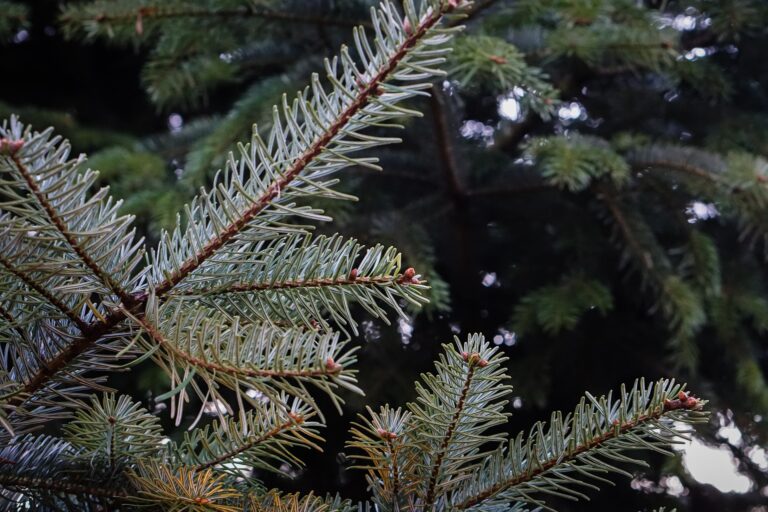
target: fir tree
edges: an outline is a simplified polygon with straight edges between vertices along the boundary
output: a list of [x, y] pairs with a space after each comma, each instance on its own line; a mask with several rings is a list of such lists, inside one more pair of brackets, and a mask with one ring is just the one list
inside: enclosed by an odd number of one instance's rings
[[[570, 414], [557, 413], [513, 438], [503, 428], [510, 389], [502, 353], [478, 334], [445, 346], [433, 373], [423, 375], [416, 387], [416, 400], [405, 408], [384, 407], [361, 417], [351, 434], [350, 449], [368, 477], [371, 503], [358, 505], [332, 497], [300, 496], [267, 489], [252, 475], [254, 468], [280, 471], [281, 464], [300, 464], [300, 448], [318, 448], [325, 418], [319, 402], [324, 396], [340, 408], [343, 389], [358, 393], [350, 335], [359, 329], [352, 304], [379, 318], [427, 303], [427, 283], [413, 267], [403, 268], [398, 250], [313, 232], [314, 223], [331, 220], [315, 201], [354, 199], [337, 187], [340, 171], [350, 168], [380, 169], [370, 149], [397, 142], [390, 130], [420, 114], [409, 102], [435, 93], [435, 105], [444, 100], [431, 81], [438, 76], [461, 18], [481, 11], [460, 0], [405, 1], [402, 9], [387, 1], [372, 10], [371, 22], [353, 30], [353, 45], [325, 63], [325, 80], [312, 73], [309, 86], [292, 99], [284, 95], [271, 111], [270, 125], [228, 157], [224, 170], [184, 208], [173, 229], [163, 232], [150, 250], [106, 188], [95, 189], [99, 176], [80, 158], [70, 159], [70, 145], [49, 129], [38, 132], [13, 117], [0, 128], [0, 261], [2, 361], [2, 448], [0, 452], [0, 484], [6, 507], [64, 510], [128, 509], [138, 507], [167, 510], [345, 510], [374, 508], [389, 510], [530, 510], [556, 499], [583, 499], [611, 474], [627, 474], [624, 464], [643, 463], [636, 450], [661, 451], [680, 438], [682, 425], [704, 420], [703, 402], [670, 379], [637, 383], [600, 397], [587, 393]], [[553, 171], [541, 175], [552, 185], [579, 191], [601, 177], [602, 198], [628, 177], [623, 159], [606, 144], [582, 138], [533, 140], [529, 148]], [[118, 395], [104, 383], [106, 375], [150, 360], [166, 375], [171, 416], [181, 423], [185, 406], [201, 407], [184, 440], [169, 441], [155, 416], [128, 396]], [[179, 3], [164, 10], [140, 4], [133, 31], [140, 35], [157, 30], [150, 20], [162, 17], [283, 19], [282, 12], [262, 9]], [[567, 286], [589, 293], [610, 307], [606, 291], [586, 278], [574, 277], [529, 302], [544, 301]], [[560, 178], [574, 169], [558, 164], [563, 154], [591, 144], [596, 147], [576, 169], [590, 177]], [[516, 70], [503, 84], [518, 83], [538, 95], [539, 72]], [[575, 304], [576, 313], [538, 317], [536, 322], [570, 328], [584, 304]], [[652, 285], [661, 293], [684, 284], [670, 269]], [[691, 322], [674, 303], [663, 311], [687, 335]], [[95, 11], [94, 32], [126, 17]], [[219, 418], [204, 427], [196, 425], [205, 407], [212, 407]], [[35, 431], [51, 419], [64, 422], [62, 429], [42, 434]], [[485, 51], [497, 41], [465, 42], [470, 51]], [[464, 54], [456, 69], [478, 74]], [[530, 108], [547, 109], [551, 101], [531, 99]], [[755, 303], [744, 302], [738, 311], [756, 313]], [[290, 20], [316, 23], [313, 12]], [[703, 238], [697, 252], [712, 253]]]

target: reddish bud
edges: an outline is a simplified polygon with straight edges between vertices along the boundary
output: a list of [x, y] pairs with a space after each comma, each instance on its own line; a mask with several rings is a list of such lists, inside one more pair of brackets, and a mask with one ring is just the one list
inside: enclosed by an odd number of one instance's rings
[[403, 28], [405, 32], [407, 35], [411, 35], [413, 32], [413, 28], [411, 24], [409, 19], [406, 17], [403, 24]]
[[302, 416], [293, 412], [289, 412], [288, 415], [295, 423], [299, 424], [303, 423], [304, 419]]
[[495, 55], [491, 55], [490, 57], [489, 55], [489, 60], [496, 64], [502, 65], [507, 63], [507, 60], [503, 57]]
[[379, 436], [384, 439], [388, 440], [392, 440], [397, 438], [397, 434], [394, 433], [377, 427], [376, 431]]
[[357, 280], [356, 279], [358, 275], [358, 269], [356, 268], [354, 268], [350, 270], [348, 278], [351, 281]]
[[0, 154], [12, 156], [16, 154], [24, 145], [24, 141], [20, 139], [21, 140], [13, 140], [2, 138], [0, 141]]
[[482, 368], [487, 366], [489, 364], [487, 360], [481, 358], [479, 354], [475, 352], [470, 354], [466, 352], [462, 352], [461, 355], [464, 361], [468, 363], [471, 366], [476, 365]]
[[406, 280], [411, 280], [415, 277], [416, 273], [415, 274], [415, 269], [411, 267], [409, 267], [404, 271], [403, 276]]
[[325, 366], [327, 371], [332, 372], [336, 372], [340, 370], [341, 370], [342, 366], [334, 361], [333, 358], [329, 357], [326, 361]]
[[686, 392], [682, 391], [680, 391], [677, 396], [680, 401], [684, 401], [688, 399], [688, 395]]

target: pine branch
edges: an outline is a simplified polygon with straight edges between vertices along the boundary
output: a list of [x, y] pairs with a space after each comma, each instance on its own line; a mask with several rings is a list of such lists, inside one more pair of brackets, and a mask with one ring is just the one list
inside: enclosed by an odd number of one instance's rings
[[483, 35], [471, 35], [458, 39], [450, 61], [449, 74], [456, 79], [463, 90], [474, 91], [490, 91], [497, 94], [512, 95], [525, 107], [538, 114], [544, 119], [549, 119], [555, 111], [558, 103], [557, 92], [548, 81], [546, 76], [540, 69], [529, 66], [526, 62], [524, 54], [513, 45], [500, 38]]
[[431, 508], [434, 504], [436, 498], [438, 477], [440, 473], [447, 450], [453, 438], [460, 419], [465, 412], [465, 402], [467, 399], [473, 379], [475, 370], [482, 360], [478, 354], [470, 360], [468, 358], [469, 368], [457, 402], [455, 406], [455, 411], [453, 416], [443, 435], [434, 460], [427, 484], [425, 498], [425, 508]]
[[241, 512], [244, 507], [236, 505], [242, 494], [231, 485], [227, 475], [218, 475], [211, 469], [199, 471], [182, 467], [175, 471], [165, 465], [150, 463], [140, 465], [139, 471], [131, 476], [131, 480], [138, 490], [138, 494], [131, 496], [130, 501], [140, 507], [151, 507], [162, 510], [213, 510], [217, 512]]
[[[428, 85], [422, 81], [440, 72], [432, 67], [442, 62], [446, 49], [440, 46], [450, 38], [451, 30], [435, 28], [442, 18], [456, 10], [457, 2], [434, 1], [423, 5], [420, 13], [408, 2], [405, 20], [391, 4], [385, 3], [374, 15], [376, 53], [372, 50], [362, 29], [356, 31], [356, 44], [365, 72], [356, 66], [345, 48], [341, 59], [328, 62], [326, 66], [333, 88], [326, 93], [315, 76], [312, 87], [314, 95], [308, 102], [302, 94], [293, 105], [283, 102], [284, 119], [276, 113], [274, 126], [267, 142], [256, 136], [250, 148], [243, 148], [244, 159], [230, 166], [230, 174], [191, 206], [189, 226], [166, 236], [151, 260], [154, 273], [150, 279], [151, 292], [134, 293], [131, 300], [119, 307], [108, 307], [109, 301], [90, 308], [94, 319], [80, 336], [57, 348], [54, 355], [26, 380], [25, 389], [31, 397], [84, 355], [88, 355], [101, 340], [109, 339], [111, 348], [127, 333], [118, 331], [128, 318], [137, 320], [147, 308], [150, 296], [162, 298], [201, 267], [225, 260], [224, 248], [237, 252], [253, 240], [272, 237], [281, 231], [298, 229], [286, 227], [284, 220], [293, 215], [318, 218], [311, 209], [293, 207], [288, 201], [307, 195], [343, 196], [328, 189], [333, 182], [320, 180], [329, 174], [352, 164], [372, 165], [369, 158], [353, 160], [346, 154], [395, 140], [370, 137], [358, 132], [364, 127], [385, 125], [389, 120], [417, 113], [397, 106], [398, 102], [418, 94]], [[126, 289], [142, 288], [143, 273], [131, 275], [136, 263], [138, 247], [124, 231], [128, 224], [112, 216], [117, 205], [108, 201], [104, 192], [97, 193], [88, 203], [84, 194], [95, 177], [93, 173], [77, 174], [72, 165], [55, 166], [59, 174], [56, 181], [46, 181], [46, 186], [67, 183], [79, 192], [61, 198], [59, 218], [68, 219], [67, 207], [97, 206], [94, 215], [105, 215], [111, 222], [109, 232], [98, 230], [93, 237], [105, 235], [98, 245], [100, 257], [93, 260]], [[22, 127], [14, 122], [10, 131], [4, 128], [0, 153], [7, 156], [18, 152], [38, 155], [34, 172], [43, 171], [52, 161], [66, 155], [68, 146], [51, 149], [50, 132], [39, 134], [22, 133]], [[2, 204], [3, 209], [19, 214], [30, 215], [29, 200]], [[4, 197], [17, 198], [16, 188], [23, 181], [4, 183]], [[81, 212], [78, 218], [84, 228], [96, 218]], [[175, 355], [191, 364], [200, 362], [182, 351]], [[107, 242], [114, 239], [122, 244], [119, 249]], [[415, 79], [421, 82], [398, 85], [394, 81], [408, 82]], [[336, 73], [340, 62], [342, 75]], [[110, 257], [108, 267], [102, 264]]]
[[84, 449], [78, 456], [91, 460], [108, 462], [108, 467], [113, 470], [119, 465], [157, 456], [161, 448], [162, 432], [159, 418], [151, 414], [128, 397], [123, 395], [116, 399], [115, 394], [107, 394], [100, 400], [92, 396], [89, 407], [77, 410], [73, 419], [63, 426], [64, 436], [72, 445]]
[[13, 265], [9, 260], [0, 255], [0, 264], [5, 270], [9, 274], [17, 279], [32, 291], [36, 293], [46, 302], [54, 306], [63, 316], [67, 318], [83, 332], [91, 326], [61, 301], [49, 290], [33, 278], [27, 273]]
[[574, 329], [579, 321], [581, 316], [593, 309], [597, 309], [603, 315], [613, 307], [613, 300], [610, 290], [598, 281], [578, 274], [564, 277], [560, 283], [539, 288], [521, 298], [515, 309], [511, 322], [513, 331], [518, 335], [524, 335], [539, 327], [549, 335], [557, 335], [563, 330], [568, 331]]
[[427, 509], [440, 505], [445, 496], [478, 467], [482, 458], [488, 453], [481, 448], [501, 441], [501, 436], [487, 433], [489, 428], [506, 421], [506, 414], [502, 412], [505, 397], [511, 389], [502, 382], [506, 378], [501, 364], [505, 359], [479, 335], [473, 335], [464, 344], [456, 340], [456, 347], [444, 345], [445, 351], [436, 365], [438, 373], [423, 375], [424, 386], [417, 382], [416, 390], [418, 398], [417, 402], [409, 405], [412, 416], [409, 429], [415, 448], [420, 451], [422, 460], [414, 468], [419, 487], [418, 495], [423, 506]]
[[484, 509], [496, 503], [519, 501], [546, 508], [545, 502], [534, 495], [543, 494], [571, 499], [588, 498], [576, 486], [595, 488], [594, 481], [608, 481], [600, 474], [607, 473], [630, 474], [612, 463], [616, 461], [640, 464], [644, 462], [627, 455], [627, 451], [637, 449], [650, 449], [668, 454], [664, 447], [681, 436], [673, 425], [674, 421], [692, 422], [705, 421], [705, 415], [699, 412], [704, 402], [685, 393], [672, 381], [663, 380], [647, 387], [643, 381], [637, 382], [629, 392], [623, 388], [618, 398], [607, 397], [595, 398], [587, 394], [571, 415], [564, 416], [560, 413], [553, 413], [548, 431], [543, 423], [534, 424], [527, 439], [521, 432], [510, 444], [507, 450], [501, 449], [487, 461], [477, 475], [452, 497], [454, 506], [461, 510], [481, 505]]
[[[280, 121], [276, 107], [274, 125], [267, 144], [257, 134], [251, 147], [241, 149], [243, 160], [229, 165], [231, 176], [211, 192], [192, 205], [190, 212], [190, 224], [185, 230], [188, 239], [197, 240], [197, 250], [182, 244], [182, 231], [180, 227], [164, 240], [153, 259], [155, 292], [160, 296], [168, 292], [246, 230], [274, 230], [278, 219], [290, 214], [323, 220], [311, 210], [282, 207], [278, 204], [311, 191], [322, 192], [332, 197], [340, 196], [314, 181], [353, 163], [372, 165], [366, 160], [354, 161], [346, 153], [392, 141], [355, 134], [363, 127], [396, 117], [415, 113], [395, 106], [394, 102], [416, 94], [427, 84], [396, 86], [387, 83], [393, 75], [402, 80], [406, 74], [439, 74], [425, 66], [441, 63], [443, 51], [417, 49], [422, 39], [435, 37], [437, 42], [447, 38], [431, 31], [445, 14], [453, 10], [449, 3], [440, 2], [438, 7], [418, 18], [416, 12], [410, 12], [407, 25], [388, 3], [375, 19], [381, 35], [383, 25], [393, 35], [378, 44], [389, 49], [386, 55], [376, 56], [370, 50], [361, 31], [357, 32], [358, 53], [366, 62], [362, 73], [344, 50], [342, 59], [343, 75], [339, 78], [336, 71], [337, 61], [325, 64], [334, 87], [330, 97], [323, 91], [317, 77], [313, 78], [313, 97], [309, 102], [301, 95], [291, 107], [284, 97], [282, 108], [285, 120]], [[231, 210], [216, 211], [209, 206], [219, 194]], [[248, 169], [259, 177], [243, 184], [242, 175]], [[259, 221], [258, 216], [271, 208], [269, 212], [275, 219]], [[410, 53], [421, 57], [423, 64], [409, 63]], [[300, 184], [308, 184], [308, 191], [299, 190]], [[303, 123], [297, 117], [304, 115]]]
[[639, 270], [644, 284], [649, 284], [656, 297], [654, 308], [658, 307], [669, 325], [672, 336], [670, 343], [674, 351], [675, 364], [694, 370], [698, 363], [698, 348], [693, 338], [707, 319], [701, 299], [690, 285], [675, 273], [665, 251], [661, 246], [640, 212], [608, 186], [602, 185], [596, 188], [598, 199], [606, 206], [615, 229], [614, 234], [621, 251], [621, 266], [632, 265]]
[[258, 402], [254, 409], [245, 414], [238, 420], [220, 420], [208, 427], [185, 435], [184, 441], [173, 449], [182, 465], [197, 471], [212, 468], [217, 471], [227, 473], [237, 478], [249, 478], [252, 468], [259, 468], [281, 473], [280, 465], [284, 463], [300, 465], [301, 461], [292, 451], [298, 448], [320, 449], [316, 443], [320, 440], [317, 429], [321, 424], [311, 421], [313, 409], [305, 404], [283, 397], [281, 402]]
[[[149, 337], [136, 339], [146, 352], [171, 379], [171, 391], [167, 394], [175, 400], [170, 414], [181, 422], [183, 407], [190, 387], [203, 403], [209, 400], [225, 402], [221, 387], [235, 392], [238, 404], [245, 402], [254, 403], [248, 392], [255, 390], [277, 403], [285, 403], [283, 393], [310, 405], [319, 413], [308, 384], [326, 394], [340, 410], [339, 386], [361, 394], [355, 383], [355, 371], [350, 369], [355, 361], [354, 349], [347, 349], [347, 341], [340, 340], [339, 333], [276, 327], [268, 324], [245, 323], [236, 317], [230, 317], [201, 307], [192, 313], [183, 315], [178, 303], [175, 308], [169, 308], [133, 318]], [[201, 380], [205, 386], [199, 385], [194, 378]]]
[[30, 499], [49, 504], [55, 510], [89, 510], [88, 505], [94, 502], [104, 505], [126, 496], [127, 492], [124, 484], [108, 473], [102, 473], [102, 467], [97, 464], [81, 464], [78, 457], [82, 452], [65, 441], [51, 437], [26, 435], [15, 437], [0, 450], [0, 503], [11, 506], [29, 502]]
[[96, 277], [108, 286], [111, 291], [117, 295], [124, 304], [131, 305], [134, 299], [119, 283], [112, 279], [111, 275], [97, 264], [70, 229], [55, 206], [49, 199], [47, 194], [42, 191], [31, 171], [16, 151], [10, 157], [24, 181], [27, 187], [32, 193], [50, 221], [60, 233], [66, 242], [79, 258], [93, 273]]
[[629, 167], [623, 158], [614, 151], [606, 141], [597, 137], [574, 134], [567, 136], [538, 137], [530, 140], [525, 147], [525, 153], [536, 162], [536, 166], [547, 184], [573, 192], [583, 191], [594, 180], [605, 175], [618, 185], [625, 183], [629, 177]]
[[[325, 318], [329, 316], [340, 326], [350, 325], [356, 333], [356, 323], [349, 307], [350, 301], [359, 304], [375, 317], [388, 321], [382, 303], [403, 315], [398, 301], [404, 299], [417, 307], [426, 301], [420, 294], [425, 286], [413, 269], [400, 270], [401, 255], [392, 247], [386, 249], [381, 245], [366, 249], [354, 240], [344, 240], [338, 236], [312, 238], [307, 235], [289, 235], [278, 239], [253, 244], [246, 253], [228, 255], [226, 272], [219, 268], [198, 272], [174, 289], [167, 300], [195, 301], [230, 314], [268, 322], [315, 328], [320, 325], [326, 329], [330, 327]], [[258, 259], [252, 258], [252, 254], [260, 254]]]
[[361, 423], [354, 423], [350, 432], [353, 439], [345, 445], [363, 453], [355, 453], [350, 457], [361, 462], [353, 468], [366, 470], [369, 487], [373, 493], [373, 499], [377, 506], [383, 510], [388, 511], [407, 506], [407, 498], [419, 484], [407, 470], [416, 466], [415, 455], [417, 449], [413, 446], [408, 434], [408, 427], [411, 417], [410, 413], [397, 409], [393, 409], [385, 405], [377, 413], [367, 407], [367, 415], [358, 414]]

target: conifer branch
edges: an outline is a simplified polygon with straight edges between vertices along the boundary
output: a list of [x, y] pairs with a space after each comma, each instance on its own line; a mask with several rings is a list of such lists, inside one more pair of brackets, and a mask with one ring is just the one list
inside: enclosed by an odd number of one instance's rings
[[[330, 151], [329, 145], [339, 136], [347, 125], [367, 107], [369, 103], [381, 104], [376, 98], [385, 91], [380, 89], [411, 51], [445, 15], [454, 9], [450, 2], [440, 2], [439, 7], [427, 13], [417, 25], [405, 31], [405, 37], [367, 81], [359, 81], [359, 90], [350, 102], [322, 132], [317, 134], [309, 145], [292, 159], [292, 163], [273, 180], [259, 195], [251, 200], [251, 204], [230, 223], [220, 228], [217, 234], [209, 239], [198, 251], [175, 268], [171, 273], [155, 286], [155, 293], [162, 297], [214, 255], [240, 233], [250, 222], [271, 205], [281, 192], [294, 182], [308, 166], [325, 152]], [[307, 136], [301, 134], [300, 139]], [[291, 131], [297, 129], [291, 126]]]
[[291, 451], [297, 448], [321, 449], [315, 442], [322, 440], [316, 430], [319, 424], [310, 420], [314, 413], [310, 406], [282, 395], [283, 403], [255, 403], [255, 409], [242, 415], [239, 420], [218, 420], [206, 428], [186, 434], [184, 441], [173, 449], [182, 465], [196, 471], [204, 470], [209, 468], [228, 473], [235, 477], [249, 477], [249, 473], [254, 467], [281, 473], [280, 465], [284, 463], [301, 465], [301, 460]]
[[178, 348], [165, 337], [156, 326], [149, 322], [146, 317], [137, 316], [133, 318], [156, 343], [167, 350], [174, 356], [196, 367], [214, 374], [222, 374], [236, 377], [277, 378], [303, 378], [338, 375], [343, 370], [342, 366], [332, 360], [321, 366], [314, 368], [298, 370], [277, 370], [255, 369], [223, 364], [197, 357]]
[[723, 184], [719, 176], [701, 167], [695, 165], [689, 162], [684, 162], [672, 160], [632, 160], [633, 169], [637, 171], [642, 171], [655, 169], [660, 170], [667, 170], [684, 173], [702, 179], [720, 184]]
[[49, 290], [29, 276], [26, 272], [16, 267], [4, 257], [0, 255], [0, 264], [7, 272], [15, 277], [30, 289], [41, 296], [46, 301], [52, 305], [77, 326], [82, 333], [90, 328], [89, 324], [82, 319], [79, 315], [74, 312], [61, 301]]
[[87, 267], [121, 299], [125, 305], [133, 304], [133, 297], [121, 286], [103, 269], [96, 263], [81, 245], [74, 234], [70, 231], [66, 223], [59, 214], [46, 195], [40, 188], [36, 180], [25, 163], [21, 159], [17, 150], [10, 157], [29, 189], [45, 212], [50, 221], [60, 233], [70, 247]]
[[[259, 283], [235, 283], [226, 287], [206, 290], [205, 295], [208, 297], [221, 294], [242, 293], [273, 290], [350, 286], [381, 285], [399, 284], [403, 285], [420, 284], [426, 283], [416, 278], [409, 278], [407, 274], [401, 274], [393, 277], [385, 276], [378, 277], [352, 276], [348, 277], [305, 279], [290, 280]], [[201, 292], [189, 289], [185, 289], [173, 294], [180, 296], [188, 295], [198, 296]]]
[[20, 502], [39, 504], [34, 498], [42, 496], [42, 501], [57, 510], [90, 510], [87, 505], [95, 502], [103, 505], [105, 500], [118, 500], [128, 496], [124, 482], [117, 481], [113, 475], [100, 473], [104, 468], [96, 461], [84, 461], [78, 458], [83, 452], [69, 443], [55, 437], [23, 435], [12, 438], [0, 448], [0, 504], [12, 507]]
[[501, 449], [485, 463], [483, 468], [453, 498], [456, 509], [463, 510], [484, 503], [517, 501], [529, 503], [546, 508], [545, 502], [533, 496], [536, 494], [545, 494], [572, 499], [587, 499], [583, 493], [572, 488], [577, 485], [596, 488], [592, 481], [608, 481], [598, 474], [615, 473], [631, 476], [628, 472], [612, 464], [614, 461], [644, 464], [640, 461], [625, 454], [632, 449], [650, 449], [664, 453], [669, 453], [664, 447], [681, 436], [672, 426], [673, 421], [695, 422], [706, 421], [706, 414], [701, 413], [704, 402], [683, 391], [671, 381], [659, 381], [655, 386], [647, 386], [642, 382], [638, 383], [628, 392], [623, 389], [615, 402], [611, 396], [595, 398], [588, 394], [571, 414], [564, 417], [559, 413], [554, 413], [547, 432], [543, 423], [535, 424], [526, 440], [521, 432], [510, 444], [506, 454]]
[[[412, 111], [394, 106], [395, 102], [417, 94], [424, 85], [397, 86], [386, 82], [393, 77], [406, 80], [416, 74], [422, 79], [439, 72], [429, 67], [440, 63], [446, 50], [434, 47], [450, 38], [445, 30], [433, 33], [433, 29], [445, 15], [454, 11], [459, 3], [441, 1], [417, 14], [412, 8], [403, 19], [389, 3], [373, 16], [382, 54], [373, 54], [361, 31], [356, 33], [359, 52], [366, 63], [366, 74], [354, 67], [345, 49], [341, 58], [346, 74], [340, 80], [335, 73], [336, 61], [327, 64], [334, 91], [332, 97], [323, 91], [317, 82], [313, 87], [320, 110], [303, 103], [291, 110], [284, 101], [288, 130], [272, 133], [277, 139], [295, 137], [291, 149], [300, 148], [283, 171], [274, 168], [275, 160], [285, 158], [283, 142], [272, 140], [267, 144], [257, 138], [251, 150], [265, 159], [266, 176], [254, 178], [253, 190], [259, 195], [251, 196], [238, 182], [226, 184], [242, 192], [237, 202], [247, 199], [249, 206], [233, 215], [232, 192], [220, 190], [200, 200], [208, 207], [205, 213], [217, 231], [211, 236], [194, 231], [195, 225], [186, 233], [192, 243], [198, 241], [194, 251], [185, 253], [177, 265], [161, 259], [168, 254], [164, 246], [154, 262], [157, 277], [152, 284], [153, 295], [161, 300], [177, 285], [207, 262], [229, 243], [238, 238], [249, 224], [268, 208], [287, 214], [301, 214], [299, 210], [277, 204], [276, 199], [292, 196], [285, 190], [303, 185], [308, 189], [326, 191], [328, 187], [316, 179], [336, 169], [355, 163], [367, 163], [367, 159], [353, 160], [344, 155], [351, 150], [393, 141], [389, 139], [374, 139], [355, 133], [365, 126], [400, 115], [414, 115]], [[30, 378], [25, 387], [28, 392], [38, 391], [51, 379], [106, 336], [110, 336], [127, 318], [141, 316], [146, 308], [149, 297], [148, 292], [137, 292], [131, 297], [124, 297], [123, 305], [99, 314], [99, 319], [83, 327], [81, 336], [72, 340]], [[126, 276], [138, 259], [126, 260], [135, 249], [125, 251], [119, 274]], [[322, 130], [308, 124], [313, 116], [328, 116], [338, 108], [333, 118], [313, 119], [322, 124]], [[38, 150], [51, 132], [45, 132], [30, 145]], [[305, 125], [301, 128], [296, 121], [300, 107], [306, 115]], [[94, 174], [89, 174], [79, 182], [83, 193]], [[11, 129], [13, 140], [21, 139], [21, 128], [15, 125]], [[43, 165], [69, 148], [64, 148], [58, 153], [52, 153], [38, 163]], [[419, 42], [428, 37], [432, 38], [429, 48], [419, 49]], [[311, 178], [300, 174], [312, 164], [316, 167]], [[65, 167], [61, 179], [72, 179], [72, 167]], [[1, 149], [6, 155], [19, 150], [6, 144]], [[262, 228], [275, 231], [269, 220]], [[242, 166], [256, 165], [251, 160], [241, 162]], [[219, 215], [231, 221], [222, 225]], [[352, 137], [355, 142], [342, 140], [342, 136]], [[299, 140], [307, 142], [305, 147], [298, 145]], [[357, 85], [349, 81], [357, 77]], [[279, 149], [271, 149], [276, 142]], [[412, 52], [416, 58], [409, 61]]]
[[422, 461], [417, 462], [409, 470], [417, 484], [419, 502], [427, 509], [444, 506], [446, 496], [457, 488], [466, 477], [476, 471], [489, 446], [495, 447], [504, 437], [487, 432], [490, 427], [506, 422], [503, 399], [511, 390], [503, 381], [507, 378], [501, 364], [506, 359], [481, 336], [472, 334], [465, 343], [456, 340], [455, 346], [444, 345], [444, 352], [436, 366], [438, 372], [422, 376], [423, 384], [417, 383], [417, 401], [409, 405], [411, 416], [406, 428], [413, 449], [421, 452]]
[[23, 341], [28, 344], [30, 343], [30, 339], [26, 332], [19, 325], [16, 319], [14, 319], [10, 312], [0, 303], [0, 315], [5, 321], [8, 326], [18, 335], [19, 339]]
[[438, 478], [446, 452], [452, 440], [459, 421], [464, 413], [464, 405], [470, 390], [476, 367], [480, 365], [486, 366], [488, 362], [480, 358], [480, 354], [474, 353], [467, 356], [466, 360], [469, 366], [464, 384], [455, 407], [455, 411], [452, 419], [442, 438], [433, 463], [426, 489], [425, 500], [425, 508], [430, 509], [434, 504], [437, 490], [436, 490]]
[[[90, 349], [100, 340], [106, 336], [115, 333], [116, 327], [120, 325], [126, 318], [122, 310], [113, 310], [102, 323], [98, 321], [88, 325], [80, 337], [77, 337], [51, 359], [43, 362], [34, 376], [25, 383], [24, 390], [27, 395], [31, 395], [44, 388], [50, 380], [64, 370], [76, 359]], [[15, 401], [16, 405], [20, 405], [19, 399]]]
[[296, 418], [296, 420], [289, 420], [275, 427], [270, 431], [239, 446], [232, 450], [192, 467], [196, 471], [203, 470], [217, 465], [234, 458], [240, 454], [245, 452], [257, 445], [276, 437], [296, 425], [301, 423], [302, 418]]
[[10, 490], [17, 489], [21, 491], [28, 490], [57, 493], [61, 493], [70, 495], [93, 496], [103, 498], [112, 498], [116, 499], [128, 497], [128, 492], [112, 487], [100, 487], [85, 483], [79, 483], [68, 481], [59, 477], [55, 477], [41, 478], [33, 476], [18, 476], [14, 474], [10, 474], [0, 471], [0, 487]]

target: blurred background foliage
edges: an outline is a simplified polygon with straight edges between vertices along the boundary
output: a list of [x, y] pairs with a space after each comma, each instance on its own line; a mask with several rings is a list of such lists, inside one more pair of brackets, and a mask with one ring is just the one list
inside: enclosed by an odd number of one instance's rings
[[[505, 349], [515, 386], [513, 428], [521, 427], [573, 402], [585, 388], [599, 393], [637, 375], [680, 377], [711, 401], [715, 419], [670, 461], [658, 458], [627, 485], [601, 492], [590, 504], [561, 504], [562, 510], [646, 510], [665, 505], [683, 511], [765, 511], [768, 494], [768, 296], [765, 291], [768, 250], [768, 44], [768, 3], [757, 0], [476, 0], [465, 34], [457, 40], [445, 80], [435, 84], [432, 98], [413, 105], [426, 116], [407, 122], [403, 144], [377, 151], [385, 172], [356, 167], [343, 186], [362, 200], [354, 207], [323, 204], [346, 235], [395, 244], [432, 284], [431, 305], [392, 327], [368, 319], [361, 337], [360, 382], [370, 406], [411, 400], [413, 379], [431, 366], [441, 343], [458, 333], [483, 332]], [[53, 126], [90, 157], [86, 165], [96, 169], [151, 241], [175, 222], [176, 212], [221, 168], [237, 140], [269, 127], [273, 104], [302, 85], [365, 16], [372, 0], [181, 0], [1, 1], [0, 6], [0, 55], [5, 73], [0, 81], [0, 118], [14, 113], [38, 128]], [[349, 423], [365, 402], [351, 395], [344, 417], [331, 417], [326, 448], [280, 484], [282, 488], [337, 492], [349, 498], [365, 496], [362, 475], [348, 471], [343, 446]], [[165, 406], [152, 400], [161, 378], [150, 370], [115, 384], [143, 399], [167, 422]]]

